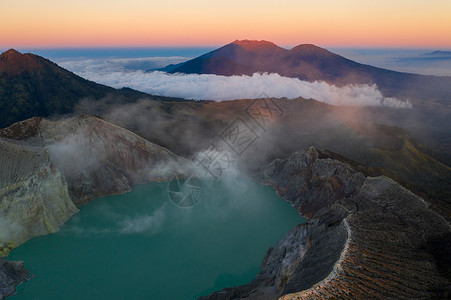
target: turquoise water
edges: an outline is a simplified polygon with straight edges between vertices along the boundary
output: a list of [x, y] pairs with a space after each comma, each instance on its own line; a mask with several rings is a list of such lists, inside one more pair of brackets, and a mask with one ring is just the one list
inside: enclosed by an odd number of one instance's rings
[[243, 178], [219, 182], [203, 181], [202, 199], [194, 207], [184, 208], [176, 206], [168, 199], [168, 183], [152, 183], [136, 185], [130, 193], [100, 198], [81, 208], [80, 213], [63, 226], [58, 233], [36, 238], [15, 249], [8, 259], [25, 261], [26, 268], [38, 276], [18, 288], [18, 295], [10, 299], [192, 299], [226, 287], [244, 284], [252, 280], [259, 271], [260, 264], [268, 248], [280, 240], [289, 229], [304, 221], [288, 203], [278, 198], [272, 188], [260, 185]]

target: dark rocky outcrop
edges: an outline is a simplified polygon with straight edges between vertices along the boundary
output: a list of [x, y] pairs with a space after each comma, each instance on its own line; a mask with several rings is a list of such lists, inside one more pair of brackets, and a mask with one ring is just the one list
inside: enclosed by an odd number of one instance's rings
[[290, 231], [283, 240], [269, 250], [262, 264], [261, 271], [253, 281], [246, 285], [222, 290], [200, 299], [281, 299], [368, 298], [445, 298], [450, 296], [449, 260], [451, 249], [446, 247], [450, 244], [450, 226], [442, 217], [431, 210], [426, 202], [387, 177], [365, 177], [347, 164], [328, 158], [320, 158], [314, 147], [305, 152], [298, 152], [284, 160], [276, 160], [262, 169], [259, 178], [260, 182], [273, 186], [281, 197], [288, 201], [302, 214], [309, 217], [308, 222]]
[[28, 280], [33, 276], [30, 276], [28, 271], [23, 267], [23, 262], [10, 262], [0, 258], [0, 300], [15, 293], [15, 286]]

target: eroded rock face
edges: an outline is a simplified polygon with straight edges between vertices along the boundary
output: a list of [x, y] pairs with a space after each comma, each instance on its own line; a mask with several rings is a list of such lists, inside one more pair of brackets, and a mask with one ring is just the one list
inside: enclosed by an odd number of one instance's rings
[[[0, 254], [5, 255], [12, 248], [36, 236], [43, 235], [57, 231], [59, 227], [72, 217], [78, 210], [70, 198], [66, 181], [59, 171], [52, 166], [47, 152], [43, 148], [29, 147], [0, 139]], [[21, 262], [10, 262], [0, 258], [0, 299], [13, 294], [15, 290], [15, 286], [31, 278]]]
[[0, 130], [0, 148], [1, 152], [0, 161], [0, 224], [0, 245], [14, 241], [17, 245], [35, 236], [54, 232], [74, 214], [79, 210], [75, 207], [101, 196], [128, 191], [134, 183], [169, 180], [184, 170], [185, 160], [165, 149], [149, 142], [131, 132], [92, 116], [85, 115], [60, 121], [52, 121], [40, 118], [35, 118], [18, 123], [8, 128]]
[[153, 181], [168, 181], [184, 169], [185, 160], [166, 149], [150, 142], [129, 131], [102, 120], [93, 116], [84, 115], [79, 117], [66, 119], [62, 121], [52, 121], [40, 118], [35, 118], [17, 123], [8, 128], [0, 130], [0, 136], [14, 139], [20, 143], [48, 149], [50, 160], [67, 180], [70, 195], [74, 203], [79, 206], [99, 197], [111, 194], [122, 193], [130, 190], [132, 184]]
[[269, 250], [262, 264], [261, 271], [253, 281], [246, 285], [222, 290], [200, 299], [285, 299], [364, 298], [445, 298], [450, 296], [449, 265], [450, 249], [444, 250], [450, 243], [450, 226], [442, 217], [430, 209], [425, 201], [386, 177], [365, 177], [346, 164], [329, 158], [319, 159], [318, 153], [313, 147], [307, 151], [294, 153], [289, 159], [275, 161], [261, 170], [260, 182], [273, 186], [281, 197], [290, 202], [301, 214], [309, 217], [309, 222], [301, 225], [289, 232], [282, 241]]
[[54, 232], [72, 216], [79, 211], [70, 199], [66, 181], [59, 171], [50, 164], [48, 153], [44, 149], [27, 147], [0, 140], [1, 155], [0, 160], [1, 167], [0, 180], [0, 247], [14, 242], [16, 246], [33, 237]]

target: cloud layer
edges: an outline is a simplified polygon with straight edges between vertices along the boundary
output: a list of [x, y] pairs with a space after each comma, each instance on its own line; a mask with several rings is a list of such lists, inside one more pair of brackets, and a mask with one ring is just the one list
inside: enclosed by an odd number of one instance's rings
[[112, 72], [146, 71], [152, 69], [160, 68], [172, 64], [176, 64], [188, 60], [188, 57], [178, 56], [173, 56], [169, 57], [154, 57], [132, 58], [66, 58], [54, 59], [60, 66], [80, 75], [83, 74], [87, 76], [98, 74], [99, 75], [105, 75]]
[[301, 97], [308, 99], [313, 99], [336, 106], [384, 106], [400, 108], [411, 108], [411, 103], [393, 98], [384, 97], [375, 85], [353, 85], [340, 88], [323, 82], [308, 82], [293, 78], [283, 77], [278, 74], [256, 73], [251, 76], [221, 76], [209, 74], [171, 74], [157, 71], [153, 72], [135, 71], [131, 72], [117, 71], [113, 72], [93, 71], [88, 69], [77, 74], [81, 76], [96, 82], [119, 88], [128, 87], [150, 94], [198, 100], [216, 100], [214, 101], [241, 99], [254, 99], [260, 97], [264, 94], [270, 97], [280, 98], [285, 97], [291, 99]]

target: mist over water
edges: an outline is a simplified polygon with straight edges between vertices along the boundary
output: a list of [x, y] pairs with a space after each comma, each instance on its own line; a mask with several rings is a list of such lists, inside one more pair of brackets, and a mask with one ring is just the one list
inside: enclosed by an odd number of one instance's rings
[[283, 237], [287, 231], [304, 221], [288, 203], [278, 198], [272, 188], [256, 184], [245, 178], [239, 177], [217, 181], [202, 179], [203, 192], [200, 201], [192, 207], [178, 207], [168, 199], [168, 183], [153, 183], [136, 185], [130, 193], [102, 198], [82, 207], [79, 214], [67, 223], [58, 233], [33, 239], [13, 251], [9, 258], [26, 262], [25, 267], [38, 276], [18, 288], [18, 295], [11, 299], [192, 299], [226, 287], [249, 283], [259, 271], [260, 264], [267, 250]]

